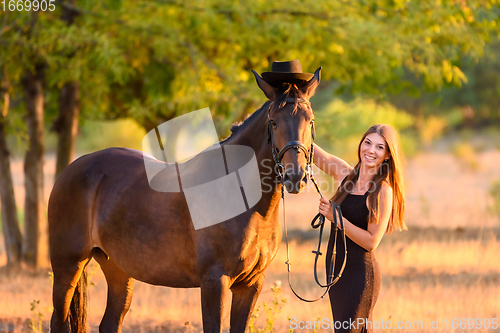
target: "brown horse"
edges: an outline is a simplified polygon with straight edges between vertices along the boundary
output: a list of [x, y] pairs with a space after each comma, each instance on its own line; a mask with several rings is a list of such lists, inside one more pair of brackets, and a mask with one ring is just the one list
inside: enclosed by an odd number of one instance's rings
[[[313, 78], [301, 87], [289, 84], [288, 89], [272, 87], [254, 72], [258, 85], [272, 103], [267, 102], [242, 124], [234, 128], [230, 137], [222, 141], [221, 145], [247, 145], [255, 152], [262, 184], [262, 197], [257, 204], [245, 212], [224, 222], [196, 230], [193, 225], [184, 194], [158, 192], [151, 189], [148, 183], [142, 152], [128, 149], [112, 148], [85, 155], [68, 166], [55, 183], [48, 204], [50, 255], [54, 275], [53, 298], [54, 310], [51, 321], [51, 332], [86, 332], [86, 281], [85, 267], [91, 258], [96, 259], [104, 273], [108, 286], [107, 306], [99, 328], [99, 332], [121, 332], [122, 321], [131, 303], [134, 279], [152, 284], [178, 288], [201, 287], [201, 301], [204, 332], [220, 332], [225, 294], [231, 289], [232, 297], [230, 320], [230, 332], [244, 332], [264, 282], [264, 271], [276, 255], [282, 236], [278, 218], [281, 183], [276, 181], [276, 173], [271, 147], [268, 143], [268, 122], [272, 127], [272, 142], [278, 149], [292, 141], [302, 143], [308, 148], [311, 144], [313, 113], [307, 101], [314, 93], [320, 80], [320, 68]], [[308, 156], [295, 147], [284, 154], [281, 161], [285, 168], [283, 183], [289, 193], [299, 193], [308, 181], [305, 170]]]

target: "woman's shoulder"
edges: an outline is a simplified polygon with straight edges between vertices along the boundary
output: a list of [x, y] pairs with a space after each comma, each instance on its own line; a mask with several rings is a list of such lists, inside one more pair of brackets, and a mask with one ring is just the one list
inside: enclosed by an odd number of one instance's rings
[[380, 194], [381, 199], [388, 198], [392, 198], [393, 190], [390, 184], [385, 180], [381, 183]]
[[[389, 183], [387, 181], [383, 181], [379, 192], [379, 205], [392, 205], [392, 202], [393, 190]], [[366, 204], [368, 209], [370, 210], [370, 201], [368, 197], [367, 196]]]
[[381, 184], [381, 188], [387, 187], [391, 189], [392, 189], [392, 187], [387, 180], [383, 180]]

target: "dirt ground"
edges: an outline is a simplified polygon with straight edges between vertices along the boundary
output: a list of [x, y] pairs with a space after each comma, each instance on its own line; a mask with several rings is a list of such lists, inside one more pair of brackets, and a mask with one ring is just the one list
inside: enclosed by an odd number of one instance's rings
[[[382, 290], [373, 316], [386, 320], [427, 320], [434, 317], [445, 318], [500, 318], [500, 267], [500, 220], [489, 212], [492, 201], [488, 194], [491, 184], [499, 179], [500, 150], [486, 150], [477, 153], [478, 167], [471, 167], [450, 153], [429, 150], [406, 161], [406, 220], [410, 230], [385, 236], [376, 254], [382, 269]], [[198, 290], [182, 290], [151, 286], [136, 281], [132, 309], [125, 319], [124, 332], [201, 332], [201, 313]], [[40, 331], [47, 332], [51, 311], [51, 283], [47, 271], [35, 274], [23, 273], [15, 275], [0, 274], [0, 332], [37, 332], [38, 328], [29, 325], [42, 325]], [[318, 195], [311, 186], [302, 195], [286, 195], [287, 222], [292, 239], [291, 252], [294, 263], [294, 281], [307, 298], [315, 296], [319, 291], [313, 287], [311, 250], [315, 247], [311, 241], [317, 234], [309, 229], [310, 221], [317, 211]], [[286, 284], [285, 252], [283, 246], [268, 270], [266, 284], [258, 303], [263, 318], [263, 301], [272, 304], [273, 295], [269, 288], [277, 283], [282, 283], [283, 298], [287, 298], [287, 304], [280, 309], [275, 324], [276, 332], [289, 331], [288, 317], [296, 317], [313, 320], [331, 315], [327, 300], [309, 305], [296, 300]], [[91, 293], [89, 317], [91, 332], [98, 332], [98, 325], [105, 308], [106, 283], [95, 261], [89, 269], [95, 271]], [[12, 163], [17, 203], [22, 206], [24, 194], [21, 160]], [[45, 168], [45, 195], [47, 199], [53, 183], [54, 159], [47, 156]], [[326, 196], [332, 193], [333, 182], [325, 176], [317, 175]], [[3, 241], [0, 240], [0, 267], [6, 263]], [[262, 318], [257, 325], [264, 326], [266, 321]], [[229, 317], [226, 313], [225, 324], [227, 329]]]

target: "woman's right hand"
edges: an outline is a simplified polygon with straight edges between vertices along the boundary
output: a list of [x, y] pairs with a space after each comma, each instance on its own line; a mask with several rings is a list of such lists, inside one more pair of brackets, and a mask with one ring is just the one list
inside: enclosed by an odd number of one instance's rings
[[320, 169], [332, 177], [337, 181], [344, 179], [350, 172], [352, 168], [347, 162], [338, 157], [328, 153], [316, 144], [314, 142], [314, 148], [313, 163]]
[[333, 211], [331, 203], [325, 198], [323, 196], [322, 198], [320, 198], [319, 203], [318, 212], [323, 215], [327, 219], [330, 221], [333, 221]]

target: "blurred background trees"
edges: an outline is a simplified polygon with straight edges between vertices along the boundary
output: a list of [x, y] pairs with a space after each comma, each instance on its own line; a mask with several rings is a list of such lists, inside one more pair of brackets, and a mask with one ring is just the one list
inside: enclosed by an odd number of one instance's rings
[[[46, 199], [42, 194], [44, 156], [47, 151], [56, 153], [56, 177], [74, 158], [76, 149], [91, 150], [106, 146], [108, 138], [124, 137], [135, 148], [139, 148], [142, 136], [157, 125], [181, 114], [209, 106], [221, 137], [228, 135], [230, 123], [242, 120], [265, 101], [250, 74], [251, 68], [259, 73], [270, 70], [272, 61], [300, 59], [304, 71], [312, 72], [322, 65], [322, 88], [312, 102], [317, 115], [318, 143], [334, 153], [345, 154], [344, 147], [375, 122], [389, 122], [401, 131], [406, 151], [413, 151], [445, 131], [466, 127], [482, 127], [500, 123], [500, 64], [497, 59], [500, 11], [496, 0], [405, 1], [401, 0], [333, 1], [302, 0], [285, 2], [184, 1], [166, 0], [124, 2], [67, 0], [56, 2], [54, 11], [2, 11], [0, 15], [0, 77], [1, 81], [0, 152], [0, 187], [3, 228], [9, 264], [18, 264], [22, 258], [30, 266], [37, 267], [46, 255], [43, 245], [46, 232]], [[25, 152], [26, 194], [22, 238], [17, 218], [9, 166], [10, 152], [19, 155]], [[80, 129], [83, 140], [76, 140]], [[120, 120], [112, 125], [104, 122]]]

